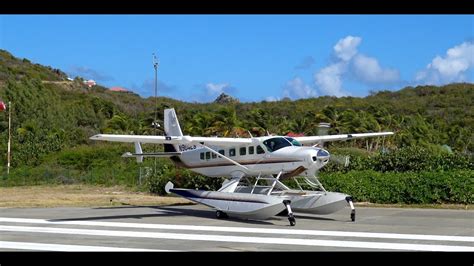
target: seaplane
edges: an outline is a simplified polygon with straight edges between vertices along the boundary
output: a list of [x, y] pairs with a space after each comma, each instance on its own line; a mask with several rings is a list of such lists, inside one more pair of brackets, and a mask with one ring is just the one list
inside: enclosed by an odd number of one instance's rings
[[[225, 177], [222, 187], [216, 191], [175, 188], [171, 181], [164, 186], [167, 193], [172, 193], [215, 209], [217, 219], [226, 218], [230, 216], [241, 218], [263, 220], [279, 214], [287, 215], [291, 227], [296, 224], [294, 213], [329, 214], [350, 206], [351, 210], [350, 219], [355, 222], [355, 210], [352, 196], [343, 193], [327, 191], [318, 179], [317, 172], [329, 162], [330, 154], [322, 145], [326, 142], [392, 135], [394, 132], [385, 132], [294, 137], [282, 136], [268, 136], [244, 138], [206, 137], [183, 135], [175, 110], [171, 108], [164, 110], [164, 136], [150, 135], [97, 134], [89, 138], [93, 140], [117, 142], [134, 143], [135, 153], [127, 152], [121, 156], [135, 158], [139, 164], [146, 157], [166, 157], [171, 159], [176, 165], [209, 177]], [[164, 144], [164, 152], [143, 153], [141, 143]], [[290, 188], [281, 181], [292, 178], [298, 188]]]

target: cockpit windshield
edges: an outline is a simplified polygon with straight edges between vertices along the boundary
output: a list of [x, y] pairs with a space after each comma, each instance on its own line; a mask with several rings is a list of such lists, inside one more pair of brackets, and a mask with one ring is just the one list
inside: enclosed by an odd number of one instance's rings
[[285, 137], [285, 139], [286, 139], [294, 146], [302, 146], [302, 144], [295, 139], [290, 137]]
[[280, 149], [285, 147], [292, 146], [292, 145], [288, 139], [281, 137], [276, 137], [264, 141], [263, 143], [267, 148], [270, 151], [268, 152], [273, 152]]

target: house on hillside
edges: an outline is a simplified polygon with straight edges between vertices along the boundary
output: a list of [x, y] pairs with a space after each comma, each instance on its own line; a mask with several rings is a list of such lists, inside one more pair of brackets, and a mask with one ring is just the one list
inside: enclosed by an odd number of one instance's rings
[[134, 93], [122, 87], [115, 86], [117, 87], [113, 87], [108, 90], [115, 92], [130, 93]]
[[286, 135], [286, 136], [291, 137], [299, 137], [306, 136], [304, 135], [306, 134], [302, 133], [288, 132]]
[[85, 83], [90, 89], [91, 87], [96, 85], [96, 82], [94, 80], [90, 79], [91, 80], [84, 81], [84, 85]]

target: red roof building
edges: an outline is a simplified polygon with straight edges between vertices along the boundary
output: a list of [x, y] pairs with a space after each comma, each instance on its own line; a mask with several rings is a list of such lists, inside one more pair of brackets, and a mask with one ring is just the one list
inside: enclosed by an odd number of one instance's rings
[[303, 133], [298, 133], [290, 132], [286, 134], [286, 136], [291, 137], [301, 137], [306, 135]]
[[88, 81], [84, 81], [84, 85], [85, 83], [90, 89], [91, 87], [96, 85], [96, 82], [93, 80], [86, 80]]
[[109, 91], [122, 92], [130, 92], [126, 89], [121, 87], [113, 87], [109, 89], [111, 90]]

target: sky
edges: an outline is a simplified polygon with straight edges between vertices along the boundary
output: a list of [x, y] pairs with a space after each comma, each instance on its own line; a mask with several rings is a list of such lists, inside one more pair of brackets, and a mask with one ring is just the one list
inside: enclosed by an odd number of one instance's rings
[[280, 100], [285, 97], [296, 99], [329, 95], [339, 97], [347, 96], [364, 97], [375, 91], [384, 90], [397, 90], [404, 87], [428, 84], [441, 85], [453, 82], [474, 82], [474, 15], [0, 15], [0, 48], [8, 51], [18, 58], [26, 58], [33, 62], [61, 69], [73, 78], [77, 76], [95, 80], [98, 84], [108, 87], [120, 86], [133, 91], [144, 97], [154, 96], [154, 83], [153, 52], [158, 56], [158, 96], [165, 96], [190, 102], [211, 102], [223, 91], [245, 102]]

